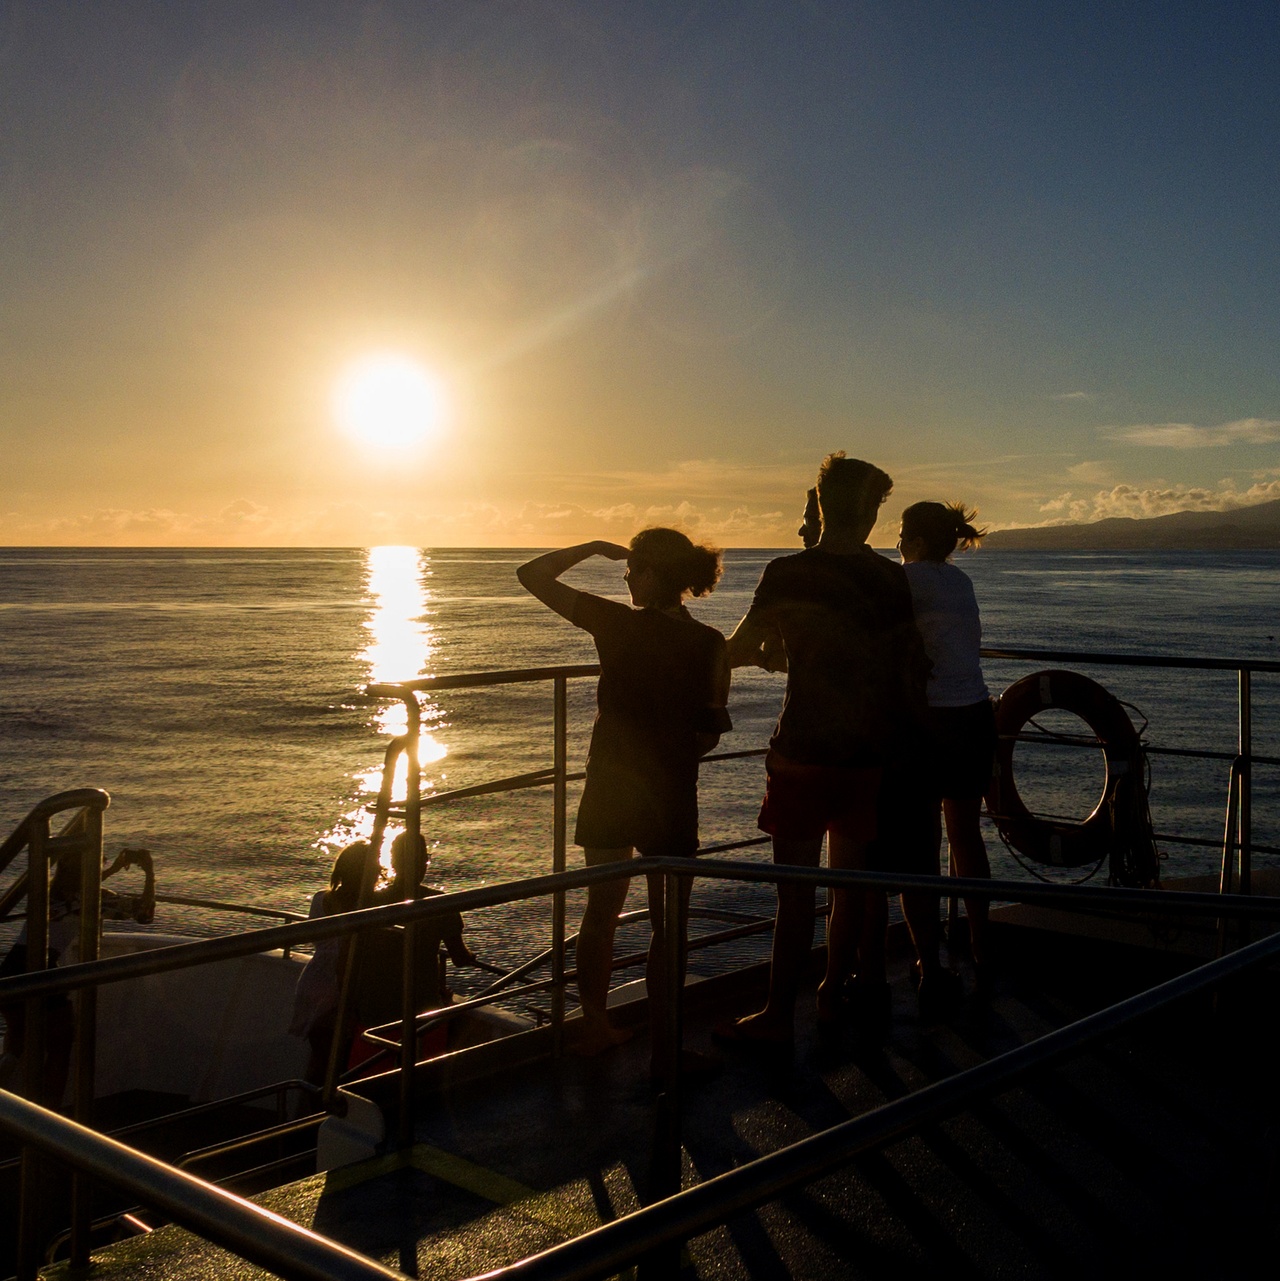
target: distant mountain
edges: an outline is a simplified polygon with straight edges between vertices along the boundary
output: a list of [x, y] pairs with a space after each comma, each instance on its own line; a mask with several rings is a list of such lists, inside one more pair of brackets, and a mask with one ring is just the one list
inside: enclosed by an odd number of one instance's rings
[[994, 531], [984, 541], [984, 547], [1015, 550], [1234, 550], [1280, 548], [1280, 499], [1256, 505], [1222, 512], [1188, 511], [1148, 519], [1110, 518], [1086, 524], [1073, 524]]

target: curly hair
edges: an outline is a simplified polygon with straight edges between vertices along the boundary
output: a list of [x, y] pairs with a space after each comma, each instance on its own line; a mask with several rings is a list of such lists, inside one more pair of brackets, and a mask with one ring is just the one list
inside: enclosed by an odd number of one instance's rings
[[652, 569], [670, 595], [682, 598], [686, 593], [698, 597], [710, 594], [722, 573], [722, 552], [709, 545], [694, 544], [685, 533], [669, 528], [655, 527], [646, 529], [635, 535], [629, 545], [629, 562], [635, 570]]

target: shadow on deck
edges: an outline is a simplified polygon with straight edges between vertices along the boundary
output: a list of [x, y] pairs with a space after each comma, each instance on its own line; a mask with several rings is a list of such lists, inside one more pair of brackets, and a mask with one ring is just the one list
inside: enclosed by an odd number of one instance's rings
[[[1113, 1275], [1130, 1269], [1207, 1277], [1255, 1274], [1261, 1259], [1275, 1260], [1280, 1234], [1275, 1217], [1280, 1108], [1272, 1082], [1280, 988], [1274, 970], [1224, 992], [1215, 1011], [1207, 1000], [1191, 1001], [950, 1121], [854, 1161], [848, 1168], [690, 1241], [681, 1275], [703, 1278], [897, 1278], [926, 1273], [964, 1277]], [[638, 1208], [645, 1201], [655, 1112], [648, 1080], [648, 1037], [642, 1030], [632, 1042], [595, 1060], [532, 1061], [495, 1077], [445, 1083], [421, 1100], [415, 1147], [261, 1194], [261, 1205], [423, 1279], [470, 1277], [508, 1264]], [[684, 1184], [701, 1181], [1037, 1037], [1186, 966], [1185, 958], [1099, 940], [1027, 929], [1025, 923], [999, 929], [1003, 974], [988, 1002], [968, 996], [945, 1024], [920, 1024], [903, 954], [896, 959], [892, 1036], [874, 1050], [820, 1046], [806, 1018], [791, 1059], [728, 1052], [720, 1076], [687, 1092], [684, 1115]], [[256, 1270], [173, 1227], [97, 1255], [104, 1276], [259, 1276]], [[714, 982], [691, 987], [685, 1044], [707, 1050], [712, 1019], [754, 1007], [761, 975], [754, 990]]]

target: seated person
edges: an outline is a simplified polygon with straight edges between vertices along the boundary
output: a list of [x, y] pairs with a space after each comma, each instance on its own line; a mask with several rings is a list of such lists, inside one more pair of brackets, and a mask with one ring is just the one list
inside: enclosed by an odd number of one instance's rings
[[[362, 938], [354, 981], [354, 1008], [357, 1025], [363, 1029], [399, 1021], [403, 1010], [403, 927], [367, 931]], [[474, 966], [476, 959], [463, 938], [463, 920], [457, 912], [417, 922], [414, 928], [413, 993], [414, 1010], [419, 1013], [447, 1005], [451, 998], [446, 984], [441, 944], [456, 966]], [[411, 842], [408, 833], [401, 833], [391, 846], [392, 880], [374, 893], [374, 904], [381, 905], [437, 895], [443, 891], [421, 884], [430, 863], [425, 841], [420, 834]], [[443, 1026], [425, 1043], [429, 1051], [444, 1049]]]
[[[317, 942], [312, 956], [299, 976], [290, 1033], [306, 1039], [310, 1047], [305, 1079], [318, 1084], [323, 1081], [335, 1027], [340, 988], [340, 964], [344, 939], [336, 938]], [[359, 841], [346, 846], [334, 861], [329, 889], [319, 891], [313, 896], [308, 919], [354, 911], [358, 906], [363, 878], [373, 851], [367, 842]], [[341, 1054], [341, 1062], [345, 1064], [347, 1055]]]

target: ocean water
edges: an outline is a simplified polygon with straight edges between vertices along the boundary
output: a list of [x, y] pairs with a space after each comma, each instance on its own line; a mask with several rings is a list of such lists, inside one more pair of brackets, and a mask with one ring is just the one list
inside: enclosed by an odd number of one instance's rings
[[[305, 912], [338, 847], [369, 829], [366, 806], [377, 786], [382, 747], [401, 710], [362, 695], [369, 681], [594, 660], [591, 640], [522, 592], [513, 573], [527, 551], [379, 549], [236, 550], [0, 549], [0, 830], [7, 832], [36, 800], [64, 788], [95, 785], [111, 792], [106, 845], [144, 844], [155, 853], [161, 890]], [[988, 645], [1280, 659], [1280, 553], [979, 553], [958, 559], [976, 585]], [[550, 764], [551, 689], [534, 685], [443, 693], [427, 705], [423, 784], [428, 791], [461, 787]], [[425, 819], [437, 884], [463, 889], [549, 869], [551, 804], [548, 788], [430, 809]], [[1152, 744], [1234, 751], [1237, 713], [1235, 675], [1084, 668], [1145, 714]], [[1227, 764], [1154, 758], [1151, 801], [1157, 830], [1221, 841]], [[1099, 754], [1018, 747], [1022, 794], [1040, 811], [1084, 817], [1102, 789]], [[760, 760], [704, 766], [701, 801], [704, 844], [752, 836], [763, 776]], [[478, 953], [495, 962], [519, 960], [546, 941], [546, 906], [532, 903], [469, 920]], [[782, 678], [748, 670], [736, 673], [730, 707], [736, 725], [721, 750], [763, 746], [779, 706]], [[727, 632], [744, 612], [769, 551], [730, 551], [720, 588], [692, 609]], [[1255, 752], [1280, 756], [1280, 676], [1257, 676], [1253, 693]], [[1255, 783], [1255, 840], [1280, 846], [1280, 799], [1275, 770], [1259, 766]], [[581, 767], [589, 729], [594, 683], [571, 685], [570, 764]], [[601, 561], [580, 566], [567, 581], [625, 600], [620, 565]], [[769, 910], [766, 890], [712, 884], [697, 891], [703, 903]], [[1213, 869], [1216, 853], [1168, 844], [1168, 875]], [[166, 909], [170, 926], [206, 933], [232, 925], [191, 911]], [[993, 693], [1035, 666], [993, 661], [986, 670]], [[991, 837], [993, 863], [999, 875], [1026, 875]]]

